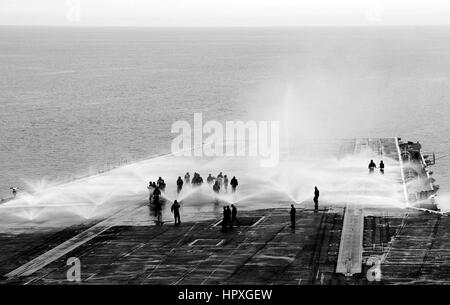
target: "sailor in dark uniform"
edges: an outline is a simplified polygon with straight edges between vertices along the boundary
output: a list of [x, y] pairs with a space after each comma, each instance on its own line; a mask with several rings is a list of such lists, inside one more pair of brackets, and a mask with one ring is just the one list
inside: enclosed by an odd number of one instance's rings
[[381, 160], [379, 166], [381, 175], [382, 174], [384, 174], [384, 170], [385, 166], [383, 160]]
[[293, 204], [291, 205], [290, 216], [291, 224], [291, 228], [295, 228], [296, 218], [296, 210]]
[[376, 168], [376, 164], [372, 161], [374, 160], [371, 160], [368, 166], [369, 170], [369, 173], [373, 173], [375, 168]]

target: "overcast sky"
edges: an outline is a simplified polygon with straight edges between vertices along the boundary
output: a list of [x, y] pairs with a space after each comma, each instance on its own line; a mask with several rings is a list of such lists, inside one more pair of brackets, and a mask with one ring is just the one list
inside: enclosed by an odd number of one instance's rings
[[321, 25], [445, 25], [450, 24], [450, 1], [446, 0], [0, 0], [0, 25], [45, 25], [100, 26], [298, 26]]

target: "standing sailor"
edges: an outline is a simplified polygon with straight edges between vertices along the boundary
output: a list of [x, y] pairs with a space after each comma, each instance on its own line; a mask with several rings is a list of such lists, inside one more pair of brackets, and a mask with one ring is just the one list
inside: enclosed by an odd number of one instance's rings
[[183, 186], [183, 179], [182, 181], [181, 176], [179, 176], [177, 180], [177, 193], [178, 195], [181, 191]]
[[384, 174], [384, 170], [385, 166], [383, 160], [381, 160], [379, 166], [381, 175], [382, 174]]
[[318, 201], [320, 193], [317, 187], [315, 187], [314, 195], [314, 199], [313, 199], [315, 206], [315, 211], [319, 210], [318, 209]]
[[228, 231], [228, 227], [227, 210], [225, 206], [223, 208], [223, 213], [222, 226], [221, 230], [222, 232], [226, 232]]
[[372, 161], [374, 160], [371, 160], [368, 166], [369, 170], [369, 172], [370, 174], [374, 172], [375, 167], [376, 169], [376, 164]]
[[174, 225], [176, 226], [181, 224], [180, 218], [180, 214], [179, 209], [180, 209], [180, 205], [176, 199], [171, 207], [171, 211], [174, 215], [175, 223]]
[[211, 174], [209, 174], [207, 178], [207, 183], [211, 185], [212, 183], [213, 185], [214, 179], [215, 181], [214, 176], [213, 178]]
[[162, 225], [162, 202], [161, 204], [160, 198], [161, 192], [158, 187], [156, 187], [153, 192], [153, 203], [155, 207], [155, 212], [157, 219], [157, 225]]
[[213, 186], [213, 191], [218, 194], [219, 194], [220, 190], [220, 186], [219, 181], [216, 180]]
[[189, 172], [187, 172], [184, 177], [184, 183], [186, 184], [190, 184], [190, 176]]
[[230, 227], [232, 227], [234, 223], [235, 222], [236, 222], [238, 227], [240, 226], [240, 224], [237, 218], [237, 209], [234, 204], [231, 204], [232, 209], [231, 210], [231, 222]]
[[231, 217], [232, 213], [230, 207], [228, 206], [227, 205], [225, 215], [226, 223], [228, 227], [228, 230], [231, 230], [232, 228]]
[[224, 183], [225, 192], [228, 192], [228, 186], [229, 180], [227, 176], [228, 175], [224, 175], [223, 183]]
[[234, 175], [232, 179], [231, 178], [230, 184], [232, 188], [232, 189], [233, 194], [236, 190], [237, 185], [238, 187], [238, 181]]
[[293, 204], [291, 204], [290, 216], [291, 224], [291, 228], [295, 228], [296, 216], [296, 210]]

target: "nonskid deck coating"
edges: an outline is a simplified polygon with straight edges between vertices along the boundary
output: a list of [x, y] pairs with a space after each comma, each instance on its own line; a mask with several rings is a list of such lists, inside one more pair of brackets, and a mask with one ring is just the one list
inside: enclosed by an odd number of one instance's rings
[[[82, 265], [82, 283], [103, 284], [125, 283], [142, 284], [231, 284], [235, 283], [256, 284], [352, 284], [369, 283], [365, 276], [371, 265], [367, 265], [368, 259], [375, 256], [383, 258], [381, 283], [419, 282], [424, 283], [449, 283], [449, 246], [446, 230], [448, 226], [448, 217], [415, 211], [388, 209], [375, 209], [364, 217], [363, 246], [361, 272], [348, 277], [336, 273], [345, 208], [334, 205], [316, 212], [307, 209], [298, 211], [297, 229], [293, 230], [289, 228], [288, 210], [272, 209], [243, 212], [239, 215], [262, 219], [257, 225], [237, 228], [228, 233], [223, 233], [214, 225], [219, 220], [183, 223], [181, 227], [166, 225], [162, 227], [133, 225], [133, 221], [124, 226], [121, 221], [67, 252], [61, 252], [28, 275], [24, 273], [22, 277], [2, 278], [5, 283], [47, 284], [52, 283], [64, 284], [69, 283], [66, 278], [66, 262], [69, 257], [79, 257]], [[395, 156], [396, 151], [391, 139], [368, 139], [354, 144], [348, 142], [339, 154], [368, 145], [381, 146], [380, 154]], [[205, 244], [192, 242], [199, 239], [212, 241]], [[39, 257], [32, 247], [28, 256]], [[422, 219], [427, 219], [421, 226], [412, 225]], [[411, 232], [416, 238], [411, 240], [404, 232]], [[305, 202], [304, 207], [312, 206], [312, 202]], [[27, 248], [20, 252], [27, 257]], [[437, 257], [439, 264], [432, 263]], [[4, 259], [0, 254], [0, 263]]]
[[[296, 230], [290, 228], [288, 209], [261, 210], [242, 213], [241, 216], [258, 217], [266, 216], [256, 227], [249, 226], [237, 228], [227, 233], [220, 232], [220, 227], [214, 226], [217, 220], [192, 223], [184, 223], [179, 227], [168, 224], [162, 227], [150, 226], [122, 226], [112, 227], [76, 249], [45, 266], [31, 275], [9, 279], [3, 276], [2, 283], [33, 284], [74, 284], [66, 279], [66, 274], [69, 268], [66, 264], [68, 257], [78, 257], [81, 262], [81, 277], [84, 284], [280, 284], [378, 284], [367, 280], [366, 274], [371, 266], [367, 265], [368, 259], [373, 256], [386, 257], [381, 266], [382, 276], [381, 283], [391, 284], [402, 283], [450, 283], [450, 244], [447, 231], [450, 225], [448, 217], [416, 211], [394, 210], [384, 210], [382, 216], [365, 216], [361, 273], [349, 277], [336, 273], [337, 262], [344, 215], [344, 207], [315, 212], [311, 209], [298, 211]], [[194, 240], [205, 239], [219, 242], [195, 245]]]

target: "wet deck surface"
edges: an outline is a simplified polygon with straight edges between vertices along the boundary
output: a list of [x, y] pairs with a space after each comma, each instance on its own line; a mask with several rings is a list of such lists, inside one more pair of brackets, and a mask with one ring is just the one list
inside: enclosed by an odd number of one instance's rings
[[[149, 226], [120, 226], [112, 227], [80, 246], [29, 275], [15, 278], [2, 278], [2, 283], [33, 284], [72, 284], [66, 278], [68, 257], [78, 257], [81, 262], [81, 283], [94, 284], [295, 284], [376, 284], [367, 281], [366, 275], [369, 268], [366, 264], [371, 257], [385, 258], [381, 266], [381, 283], [389, 284], [402, 283], [450, 283], [450, 240], [447, 232], [450, 224], [447, 217], [417, 211], [391, 210], [382, 211], [382, 215], [365, 217], [361, 273], [346, 277], [336, 272], [345, 208], [334, 208], [329, 210], [321, 210], [316, 213], [312, 210], [298, 211], [296, 229], [290, 229], [288, 210], [264, 210], [242, 213], [241, 218], [250, 225], [265, 217], [255, 226], [242, 226], [225, 233], [221, 232], [216, 220], [193, 223], [183, 223], [179, 228], [167, 223], [163, 227]], [[16, 268], [25, 260], [46, 251], [38, 246], [23, 243], [21, 252], [16, 257]], [[3, 266], [8, 257], [2, 253], [0, 260]], [[59, 235], [75, 233], [66, 230]], [[4, 273], [12, 271], [3, 269]], [[11, 270], [15, 264], [10, 264]]]
[[[69, 269], [66, 263], [71, 256], [81, 259], [81, 284], [299, 284], [345, 284], [450, 283], [450, 239], [448, 234], [450, 223], [448, 217], [414, 210], [393, 208], [365, 208], [363, 216], [358, 218], [358, 230], [351, 230], [352, 225], [344, 226], [345, 205], [321, 203], [319, 212], [312, 210], [313, 202], [305, 202], [302, 209], [297, 209], [297, 225], [295, 229], [290, 228], [289, 209], [274, 208], [239, 212], [241, 226], [225, 233], [220, 231], [219, 219], [183, 222], [181, 226], [175, 227], [170, 223], [157, 227], [134, 215], [132, 211], [126, 211], [116, 219], [112, 218], [98, 223], [87, 223], [63, 229], [40, 230], [36, 233], [0, 234], [2, 249], [0, 253], [0, 284], [75, 284], [67, 280], [66, 274]], [[395, 159], [398, 154], [393, 139], [368, 139], [346, 142], [340, 147], [339, 156], [368, 149]], [[339, 272], [339, 261], [346, 257], [346, 252], [359, 259], [352, 261], [352, 276], [347, 277]], [[381, 262], [381, 282], [369, 282], [366, 275], [372, 270], [374, 261]], [[398, 174], [399, 184], [402, 177]]]

